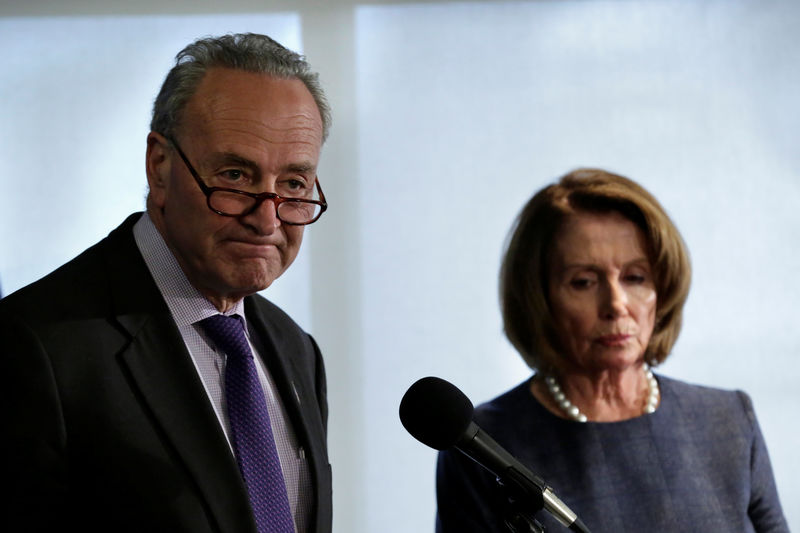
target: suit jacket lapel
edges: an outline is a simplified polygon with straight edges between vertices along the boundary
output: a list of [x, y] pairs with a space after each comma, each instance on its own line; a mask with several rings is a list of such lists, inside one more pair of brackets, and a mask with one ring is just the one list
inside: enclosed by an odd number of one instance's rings
[[[309, 373], [309, 369], [300, 367], [295, 353], [302, 348], [288, 341], [286, 332], [275, 326], [253, 301], [252, 297], [247, 297], [245, 301], [249, 327], [254, 331], [258, 347], [275, 382], [300, 444], [305, 449], [311, 472], [314, 479], [314, 502], [319, 499], [320, 474], [327, 466], [327, 460], [318, 448], [325, 443], [325, 436], [322, 430], [324, 424], [319, 413], [319, 407], [312, 399], [316, 397], [314, 389], [308, 390], [308, 386], [313, 387], [313, 381], [309, 383], [307, 379], [303, 379], [303, 375]], [[315, 514], [312, 520], [312, 529], [319, 518]], [[311, 508], [318, 511], [318, 502]]]
[[131, 217], [109, 236], [107, 259], [113, 294], [113, 311], [119, 323], [130, 335], [132, 341], [121, 356], [150, 411], [191, 474], [221, 530], [230, 532], [255, 531], [246, 491], [226, 439], [182, 338], [133, 240]]
[[318, 410], [316, 404], [306, 405], [308, 398], [314, 398], [314, 391], [306, 391], [305, 382], [301, 377], [305, 369], [299, 368], [286, 339], [286, 333], [275, 326], [261, 311], [256, 305], [250, 305], [246, 298], [247, 307], [248, 323], [255, 333], [259, 348], [280, 392], [281, 398], [292, 419], [292, 422], [301, 444], [306, 448], [313, 438], [308, 412]]

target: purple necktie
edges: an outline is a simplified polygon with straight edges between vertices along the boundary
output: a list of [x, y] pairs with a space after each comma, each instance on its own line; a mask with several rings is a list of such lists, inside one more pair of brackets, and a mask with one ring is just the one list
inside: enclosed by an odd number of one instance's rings
[[201, 321], [201, 326], [217, 347], [227, 355], [225, 370], [225, 390], [233, 449], [248, 492], [259, 533], [294, 533], [294, 525], [283, 475], [273, 435], [264, 392], [260, 384], [254, 359], [245, 336], [242, 320], [237, 316], [214, 315]]

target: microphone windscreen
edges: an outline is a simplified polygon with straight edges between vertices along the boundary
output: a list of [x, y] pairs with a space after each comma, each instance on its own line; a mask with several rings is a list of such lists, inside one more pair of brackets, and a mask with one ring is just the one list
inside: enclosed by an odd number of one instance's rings
[[401, 402], [399, 412], [402, 424], [411, 435], [424, 444], [438, 450], [443, 450], [451, 447], [464, 435], [471, 422], [474, 408], [472, 402], [457, 387], [443, 379], [435, 377], [425, 377], [414, 383], [405, 394]]

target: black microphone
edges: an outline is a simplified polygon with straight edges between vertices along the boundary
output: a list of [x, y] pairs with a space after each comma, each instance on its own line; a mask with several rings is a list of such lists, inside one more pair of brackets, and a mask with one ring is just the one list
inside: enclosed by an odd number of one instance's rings
[[474, 408], [472, 402], [454, 385], [438, 377], [426, 377], [417, 381], [408, 389], [401, 402], [399, 411], [402, 424], [412, 436], [424, 444], [440, 451], [454, 447], [491, 472], [506, 486], [527, 497], [533, 498], [537, 509], [544, 508], [566, 527], [579, 533], [591, 533], [581, 520], [559, 499], [540, 477], [535, 475], [476, 425], [472, 419]]

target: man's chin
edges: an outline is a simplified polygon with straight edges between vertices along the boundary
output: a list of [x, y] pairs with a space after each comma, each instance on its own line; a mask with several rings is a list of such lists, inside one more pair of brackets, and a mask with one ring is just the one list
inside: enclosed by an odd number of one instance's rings
[[274, 271], [266, 270], [243, 276], [238, 276], [229, 281], [229, 285], [231, 292], [235, 292], [244, 296], [264, 290], [271, 286], [274, 281], [279, 277], [282, 272], [275, 273]]
[[285, 270], [279, 262], [262, 258], [255, 258], [251, 259], [239, 259], [221, 264], [217, 264], [218, 268], [213, 271], [207, 271], [206, 276], [207, 284], [205, 284], [217, 298], [222, 298], [228, 301], [237, 301], [247, 296], [258, 292], [267, 289]]

